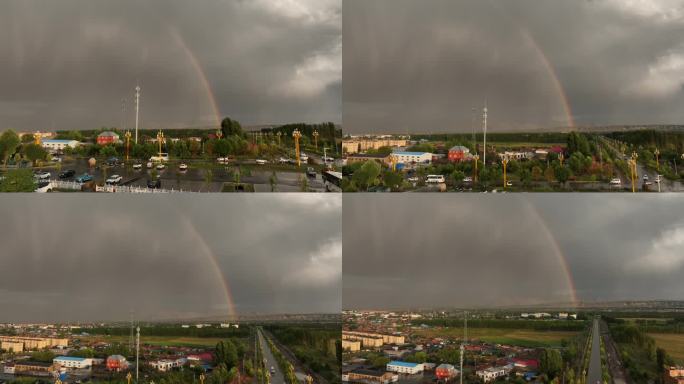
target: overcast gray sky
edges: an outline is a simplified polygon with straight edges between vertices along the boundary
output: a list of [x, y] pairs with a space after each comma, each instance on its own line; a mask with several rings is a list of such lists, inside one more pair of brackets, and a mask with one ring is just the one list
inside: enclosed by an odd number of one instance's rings
[[216, 120], [208, 88], [213, 93], [219, 114], [231, 116], [245, 124], [262, 124], [296, 122], [341, 121], [341, 0], [142, 0], [65, 0], [57, 2], [37, 0], [7, 0], [0, 3], [0, 120], [0, 129], [13, 128], [21, 130], [80, 129], [122, 125], [121, 100], [127, 97], [128, 127], [134, 124], [133, 94], [137, 81], [142, 88], [140, 124], [145, 128], [201, 126], [213, 125]]
[[[684, 266], [684, 211], [679, 196], [608, 194], [479, 196], [415, 195], [345, 195], [343, 215], [343, 308], [362, 309], [498, 306], [569, 303], [573, 301], [572, 286], [576, 287], [576, 300], [588, 302], [597, 301], [657, 299], [684, 300], [684, 286], [681, 282]], [[564, 271], [566, 262], [572, 278]]]
[[568, 127], [570, 121], [565, 110], [562, 93], [566, 95], [572, 120], [581, 125], [664, 123], [684, 124], [684, 24], [684, 0], [551, 0], [547, 1], [445, 0], [344, 0], [343, 29], [344, 125], [347, 133], [410, 132], [470, 132], [472, 108], [477, 107], [477, 123], [480, 127], [480, 111], [486, 98], [489, 109], [489, 131]]
[[1, 246], [0, 269], [0, 321], [127, 320], [132, 309], [138, 319], [175, 319], [212, 316], [226, 316], [230, 309], [222, 281], [226, 280], [233, 297], [236, 314], [337, 313], [341, 310], [341, 195], [280, 194], [243, 196], [210, 195], [154, 197], [128, 196], [105, 197], [96, 195], [52, 196], [36, 199], [26, 195], [5, 195], [0, 198], [0, 242]]

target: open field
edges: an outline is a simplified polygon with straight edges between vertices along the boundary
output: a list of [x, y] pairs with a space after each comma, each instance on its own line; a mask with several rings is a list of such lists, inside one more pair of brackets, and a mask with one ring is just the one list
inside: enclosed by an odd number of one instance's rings
[[676, 334], [668, 333], [670, 334], [656, 333], [649, 333], [647, 334], [655, 340], [657, 346], [662, 348], [666, 350], [668, 354], [678, 361], [680, 363], [684, 363], [684, 334]]
[[[161, 346], [185, 346], [208, 347], [213, 347], [220, 341], [225, 339], [216, 337], [195, 337], [173, 336], [145, 336], [141, 335], [141, 344], [147, 344]], [[128, 343], [129, 336], [78, 336], [74, 338], [86, 341], [98, 341], [110, 343]]]
[[[468, 339], [477, 339], [489, 343], [506, 344], [530, 347], [544, 347], [559, 346], [564, 338], [567, 340], [578, 334], [578, 332], [564, 331], [538, 331], [526, 329], [522, 329], [518, 330], [514, 329], [490, 328], [468, 328]], [[464, 335], [462, 328], [444, 328], [442, 329], [430, 329], [417, 331], [416, 334], [427, 337], [445, 337], [460, 338]]]

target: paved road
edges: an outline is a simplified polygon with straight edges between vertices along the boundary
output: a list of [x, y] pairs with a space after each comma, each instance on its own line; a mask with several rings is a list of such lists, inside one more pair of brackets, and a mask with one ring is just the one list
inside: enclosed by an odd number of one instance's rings
[[266, 361], [266, 368], [270, 370], [271, 366], [275, 369], [275, 373], [271, 374], [271, 384], [285, 384], [284, 376], [276, 360], [271, 352], [270, 348], [263, 335], [260, 329], [258, 333], [259, 340], [264, 357]]
[[610, 335], [608, 327], [605, 322], [601, 321], [601, 326], [607, 357], [609, 370], [614, 384], [627, 384], [627, 376], [622, 365], [617, 348]]
[[600, 344], [601, 337], [599, 320], [594, 318], [593, 324], [591, 353], [590, 358], [586, 384], [598, 384], [602, 383], [601, 359]]

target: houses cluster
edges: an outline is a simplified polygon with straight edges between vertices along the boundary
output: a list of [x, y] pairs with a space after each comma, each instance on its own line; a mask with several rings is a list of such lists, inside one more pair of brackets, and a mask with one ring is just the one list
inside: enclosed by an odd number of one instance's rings
[[524, 319], [553, 319], [566, 320], [570, 319], [577, 320], [577, 314], [575, 313], [560, 312], [555, 315], [545, 312], [536, 312], [534, 313], [520, 313], [520, 317]]

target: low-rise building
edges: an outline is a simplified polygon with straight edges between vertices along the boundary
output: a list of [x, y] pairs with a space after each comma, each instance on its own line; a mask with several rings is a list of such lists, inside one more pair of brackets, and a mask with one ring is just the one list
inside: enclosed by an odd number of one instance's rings
[[459, 374], [459, 370], [454, 367], [453, 365], [444, 363], [436, 367], [435, 372], [436, 377], [441, 380], [447, 380], [451, 378], [455, 377]]
[[367, 151], [372, 149], [376, 150], [383, 147], [404, 147], [408, 144], [408, 140], [404, 139], [386, 138], [374, 138], [372, 139], [347, 139], [343, 140], [342, 147], [343, 154], [353, 154]]
[[476, 375], [482, 380], [486, 383], [488, 382], [507, 375], [512, 371], [512, 367], [507, 365], [507, 366], [490, 367], [485, 369], [479, 370], [476, 371]]
[[49, 375], [56, 370], [52, 363], [48, 363], [31, 361], [23, 361], [21, 362], [15, 362], [15, 374], [40, 375]]
[[423, 364], [419, 363], [415, 363], [400, 361], [390, 361], [386, 367], [387, 371], [400, 373], [407, 374], [418, 374], [424, 370]]
[[57, 366], [62, 368], [75, 369], [80, 369], [91, 368], [93, 364], [92, 359], [88, 358], [77, 357], [69, 356], [58, 356], [53, 359], [53, 363]]
[[117, 133], [110, 131], [104, 131], [98, 135], [96, 139], [97, 143], [97, 144], [102, 145], [114, 144], [119, 143], [120, 139], [119, 135]]
[[107, 357], [106, 364], [106, 368], [110, 371], [119, 372], [128, 369], [128, 363], [125, 357], [121, 355], [112, 355]]
[[398, 152], [393, 152], [393, 155], [396, 156], [398, 163], [409, 164], [430, 164], [432, 161], [432, 153], [428, 152], [406, 152], [400, 151]]
[[451, 162], [460, 162], [465, 160], [469, 157], [470, 153], [468, 147], [457, 145], [449, 149], [448, 154], [448, 160]]
[[3, 368], [3, 373], [8, 374], [15, 374], [15, 364], [13, 363], [7, 363]]
[[173, 368], [177, 368], [183, 366], [188, 360], [184, 358], [179, 358], [177, 359], [162, 359], [155, 361], [150, 362], [151, 366], [161, 372], [166, 372], [172, 370]]
[[45, 149], [49, 151], [61, 151], [67, 148], [74, 148], [78, 147], [81, 143], [76, 140], [60, 139], [51, 139], [47, 140], [41, 140], [41, 146]]
[[387, 384], [399, 381], [398, 380], [398, 375], [390, 372], [384, 372], [372, 370], [364, 369], [356, 369], [344, 374], [342, 380], [347, 382], [358, 383], [370, 383]]

